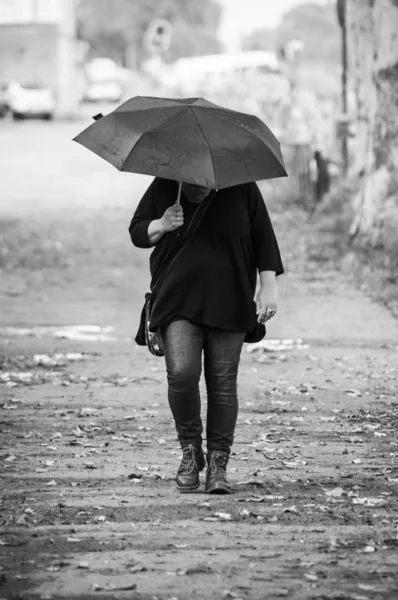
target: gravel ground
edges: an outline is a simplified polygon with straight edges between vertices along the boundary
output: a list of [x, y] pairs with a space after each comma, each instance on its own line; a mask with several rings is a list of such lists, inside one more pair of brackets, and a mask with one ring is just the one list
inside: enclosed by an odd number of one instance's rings
[[[181, 457], [167, 403], [164, 363], [132, 343], [148, 278], [146, 252], [131, 248], [126, 231], [130, 217], [148, 179], [120, 174], [70, 141], [83, 123], [1, 123], [0, 161], [7, 166], [0, 195], [0, 433], [1, 494], [0, 505], [0, 595], [2, 599], [98, 598], [185, 600], [206, 598], [256, 600], [265, 598], [366, 600], [398, 598], [397, 325], [390, 313], [358, 290], [333, 260], [333, 250], [315, 238], [305, 216], [296, 209], [269, 204], [288, 271], [280, 280], [278, 316], [268, 326], [267, 344], [262, 348], [244, 347], [239, 380], [240, 412], [228, 473], [235, 492], [230, 496], [207, 496], [203, 486], [194, 494], [178, 494], [173, 481]], [[203, 389], [203, 414], [207, 408]]]

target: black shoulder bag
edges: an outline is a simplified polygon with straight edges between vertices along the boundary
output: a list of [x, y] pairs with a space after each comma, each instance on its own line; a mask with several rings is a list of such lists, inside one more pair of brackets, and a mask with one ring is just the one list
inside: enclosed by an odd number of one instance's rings
[[155, 298], [171, 267], [177, 258], [186, 247], [194, 235], [200, 223], [202, 218], [210, 203], [215, 193], [214, 189], [198, 206], [190, 223], [180, 242], [174, 252], [162, 266], [156, 278], [151, 284], [151, 291], [145, 294], [145, 300], [141, 315], [139, 328], [135, 339], [136, 345], [147, 346], [151, 354], [159, 357], [164, 356], [164, 352], [161, 334], [159, 330], [152, 332], [149, 329], [151, 318], [152, 310]]

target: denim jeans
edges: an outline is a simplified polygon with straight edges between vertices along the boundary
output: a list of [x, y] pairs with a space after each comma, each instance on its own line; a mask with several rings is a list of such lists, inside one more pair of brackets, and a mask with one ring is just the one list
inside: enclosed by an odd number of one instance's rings
[[176, 320], [162, 330], [168, 382], [168, 400], [174, 419], [179, 440], [181, 445], [190, 444], [200, 445], [202, 441], [201, 403], [199, 389], [199, 384], [202, 368], [202, 352], [204, 359], [204, 372], [207, 391], [207, 421], [206, 430], [207, 450], [222, 450], [229, 453], [233, 440], [238, 411], [237, 378], [241, 351], [245, 333], [224, 331], [204, 326], [195, 325], [186, 320]]

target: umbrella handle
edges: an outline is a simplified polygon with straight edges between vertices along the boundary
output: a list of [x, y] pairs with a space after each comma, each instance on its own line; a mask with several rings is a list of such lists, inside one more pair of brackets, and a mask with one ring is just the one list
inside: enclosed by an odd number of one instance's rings
[[[182, 187], [182, 183], [180, 180], [178, 187], [178, 192], [176, 201], [176, 205], [180, 205], [181, 193]], [[179, 238], [180, 234], [180, 230], [177, 230], [177, 235]]]
[[176, 203], [178, 205], [180, 205], [181, 191], [182, 187], [182, 183], [180, 180], [178, 188], [178, 193]]

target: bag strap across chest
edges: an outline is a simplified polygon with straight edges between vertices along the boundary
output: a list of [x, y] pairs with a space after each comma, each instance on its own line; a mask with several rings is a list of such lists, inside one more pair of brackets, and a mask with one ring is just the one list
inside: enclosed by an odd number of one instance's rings
[[174, 262], [192, 239], [197, 230], [202, 219], [210, 203], [216, 192], [216, 190], [212, 190], [209, 194], [199, 205], [195, 212], [191, 221], [180, 242], [174, 250], [174, 251], [167, 261], [163, 264], [156, 278], [151, 285], [151, 292], [158, 291], [166, 277], [166, 276]]

